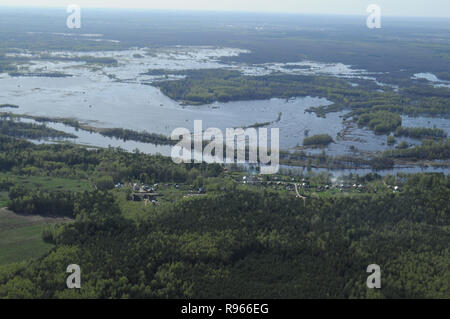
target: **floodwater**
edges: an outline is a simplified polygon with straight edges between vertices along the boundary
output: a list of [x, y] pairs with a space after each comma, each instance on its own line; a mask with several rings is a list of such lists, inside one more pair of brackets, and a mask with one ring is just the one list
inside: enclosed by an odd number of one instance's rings
[[369, 168], [347, 169], [335, 169], [331, 170], [326, 168], [313, 168], [309, 170], [304, 167], [296, 167], [281, 165], [280, 170], [282, 172], [287, 172], [292, 175], [306, 175], [310, 173], [316, 174], [319, 173], [329, 173], [336, 177], [348, 176], [350, 174], [363, 176], [371, 173], [375, 173], [381, 176], [394, 175], [401, 173], [407, 174], [426, 173], [443, 173], [447, 176], [450, 172], [450, 168], [446, 167], [438, 167], [428, 166], [424, 167], [420, 166], [410, 167], [404, 167], [400, 166], [390, 169], [378, 170], [374, 170]]
[[[334, 137], [343, 127], [340, 117], [344, 112], [329, 114], [325, 119], [304, 111], [310, 107], [329, 105], [329, 101], [323, 98], [304, 97], [287, 100], [283, 99], [275, 99], [256, 101], [242, 101], [196, 106], [184, 106], [166, 96], [156, 87], [141, 84], [159, 80], [155, 77], [143, 74], [151, 69], [181, 70], [207, 68], [241, 68], [236, 65], [225, 65], [217, 60], [222, 57], [239, 55], [247, 51], [229, 48], [187, 47], [176, 47], [164, 49], [140, 49], [112, 52], [95, 52], [88, 55], [98, 58], [115, 58], [119, 62], [117, 67], [90, 65], [83, 62], [38, 60], [39, 53], [24, 52], [20, 55], [37, 58], [31, 64], [21, 66], [21, 72], [58, 72], [72, 75], [72, 77], [57, 78], [28, 76], [24, 77], [11, 77], [5, 74], [0, 75], [0, 103], [9, 103], [19, 105], [19, 109], [10, 110], [11, 112], [36, 116], [71, 118], [99, 127], [119, 127], [133, 130], [170, 135], [175, 128], [185, 128], [193, 130], [194, 120], [203, 120], [204, 129], [214, 127], [221, 129], [252, 126], [257, 123], [273, 123], [269, 126], [280, 128], [280, 142], [282, 148], [289, 148], [301, 145], [306, 129], [312, 134], [328, 133]], [[341, 73], [351, 73], [350, 68], [340, 64], [335, 66], [325, 65], [321, 68], [317, 63], [313, 66], [319, 72], [334, 71]], [[70, 57], [84, 57], [86, 53], [51, 52], [46, 54], [58, 59]], [[250, 66], [256, 70], [259, 66]]]
[[[388, 148], [385, 135], [376, 135], [366, 128], [360, 128], [355, 125], [345, 126], [341, 118], [347, 111], [331, 113], [324, 118], [317, 117], [314, 113], [305, 112], [308, 108], [328, 105], [332, 103], [325, 98], [309, 97], [216, 103], [201, 106], [183, 105], [169, 98], [151, 84], [167, 78], [159, 76], [145, 75], [147, 71], [156, 69], [177, 70], [223, 68], [236, 70], [248, 75], [259, 75], [281, 72], [289, 74], [325, 74], [348, 79], [363, 79], [376, 81], [372, 74], [340, 63], [331, 64], [309, 61], [252, 65], [220, 62], [221, 58], [245, 54], [249, 51], [231, 48], [178, 46], [165, 48], [139, 48], [121, 51], [95, 52], [34, 52], [24, 51], [13, 55], [31, 58], [31, 62], [19, 65], [20, 71], [26, 73], [63, 73], [72, 76], [59, 78], [30, 76], [12, 77], [4, 73], [0, 75], [0, 104], [19, 104], [19, 109], [1, 109], [18, 114], [66, 118], [73, 118], [96, 127], [113, 128], [117, 127], [169, 136], [175, 128], [186, 128], [193, 132], [195, 120], [203, 120], [203, 131], [211, 127], [218, 128], [225, 132], [226, 128], [248, 127], [260, 123], [271, 123], [264, 127], [280, 129], [280, 148], [291, 149], [301, 145], [306, 135], [328, 134], [336, 140], [326, 148], [326, 152], [331, 155], [353, 154], [363, 156], [380, 152]], [[76, 143], [104, 147], [112, 146], [131, 151], [137, 149], [144, 153], [170, 155], [171, 147], [121, 140], [79, 130], [57, 123], [47, 123], [49, 127], [77, 135]], [[414, 127], [440, 127], [450, 135], [450, 119], [419, 117], [415, 118], [403, 117], [403, 125]], [[115, 58], [118, 62], [117, 66], [113, 66], [66, 60], [73, 57], [82, 58], [86, 56], [97, 58]], [[446, 85], [446, 81], [441, 80], [429, 74], [416, 74], [416, 78], [427, 79], [435, 85]], [[399, 142], [406, 141], [410, 144], [420, 144], [420, 140], [397, 138]], [[42, 54], [56, 59], [39, 60]], [[316, 153], [322, 150], [308, 150], [309, 153]], [[174, 80], [181, 76], [168, 76]]]
[[412, 79], [426, 80], [431, 83], [434, 87], [445, 87], [450, 88], [450, 81], [447, 81], [439, 79], [437, 76], [431, 73], [418, 73], [413, 75]]

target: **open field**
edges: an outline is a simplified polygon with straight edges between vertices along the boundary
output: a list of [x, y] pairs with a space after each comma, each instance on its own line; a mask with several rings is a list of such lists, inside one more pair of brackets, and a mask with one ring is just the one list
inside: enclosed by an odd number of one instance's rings
[[42, 230], [49, 224], [54, 223], [65, 222], [69, 219], [61, 218], [55, 218], [36, 216], [27, 216], [16, 214], [2, 207], [7, 207], [9, 202], [8, 191], [9, 186], [21, 186], [27, 189], [39, 189], [47, 191], [66, 191], [81, 192], [92, 188], [88, 182], [84, 180], [62, 178], [42, 176], [21, 176], [8, 173], [0, 173], [0, 182], [2, 186], [0, 194], [0, 265], [23, 261], [28, 259], [40, 257], [52, 248], [52, 245], [45, 243], [41, 237]]
[[[16, 186], [21, 186], [28, 189], [40, 189], [48, 191], [69, 190], [76, 192], [81, 192], [87, 190], [91, 190], [92, 188], [91, 184], [88, 181], [79, 179], [72, 179], [55, 177], [39, 176], [24, 176], [16, 175], [8, 173], [0, 173], [0, 181], [4, 184], [10, 184]], [[7, 199], [7, 192], [0, 192], [0, 204], [4, 204]]]
[[0, 211], [0, 265], [23, 261], [28, 259], [40, 257], [51, 249], [53, 245], [45, 243], [41, 237], [41, 232], [47, 225], [52, 223], [67, 222], [69, 219], [55, 218], [49, 218], [37, 216], [22, 216], [2, 208]]

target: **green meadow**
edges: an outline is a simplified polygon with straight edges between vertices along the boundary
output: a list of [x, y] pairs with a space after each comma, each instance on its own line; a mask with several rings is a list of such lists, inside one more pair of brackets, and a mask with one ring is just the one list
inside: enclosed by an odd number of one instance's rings
[[44, 242], [41, 235], [43, 230], [48, 224], [64, 222], [65, 220], [61, 218], [52, 218], [36, 216], [25, 216], [13, 213], [3, 207], [7, 207], [9, 199], [8, 194], [9, 185], [19, 185], [28, 189], [39, 189], [51, 191], [66, 190], [71, 190], [75, 192], [79, 192], [92, 189], [91, 184], [84, 180], [39, 176], [21, 176], [8, 173], [0, 173], [0, 183], [2, 187], [0, 190], [0, 265], [3, 265], [23, 261], [42, 256], [54, 246]]

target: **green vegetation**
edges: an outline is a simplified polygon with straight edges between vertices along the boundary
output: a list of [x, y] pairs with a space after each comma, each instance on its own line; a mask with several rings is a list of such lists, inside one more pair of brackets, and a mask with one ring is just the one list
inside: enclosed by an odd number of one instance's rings
[[334, 104], [320, 107], [310, 107], [309, 111], [314, 112], [319, 116], [324, 116], [328, 113], [345, 109], [354, 110], [347, 116], [367, 114], [377, 117], [396, 113], [391, 123], [385, 127], [379, 125], [379, 132], [394, 131], [397, 126], [398, 114], [418, 115], [423, 114], [441, 115], [450, 113], [450, 106], [449, 102], [450, 90], [445, 88], [423, 87], [409, 87], [396, 92], [390, 90], [383, 92], [373, 90], [368, 83], [362, 83], [360, 87], [355, 88], [350, 85], [348, 81], [332, 77], [277, 74], [262, 76], [246, 76], [237, 71], [218, 69], [207, 69], [205, 70], [171, 71], [152, 70], [152, 74], [166, 74], [186, 75], [184, 79], [157, 82], [152, 84], [159, 87], [163, 93], [174, 99], [186, 104], [204, 104], [216, 101], [226, 102], [240, 100], [270, 99], [274, 97], [283, 98], [289, 98], [301, 96], [312, 96], [325, 97]]
[[161, 134], [150, 133], [146, 132], [137, 132], [132, 130], [119, 128], [108, 128], [104, 129], [94, 129], [102, 135], [110, 137], [115, 137], [125, 141], [129, 140], [158, 145], [173, 145], [177, 143], [177, 141], [174, 141], [167, 137]]
[[30, 217], [26, 217], [15, 214], [4, 209], [0, 209], [0, 266], [3, 265], [18, 262], [26, 261], [30, 259], [40, 257], [49, 251], [54, 246], [44, 242], [42, 238], [42, 233], [43, 231], [49, 223], [56, 223], [59, 221], [55, 219], [46, 219], [34, 216]]
[[[37, 191], [31, 191], [16, 187], [11, 189], [9, 193], [10, 202], [8, 208], [15, 212], [26, 215], [36, 215], [56, 217], [67, 217], [74, 218], [74, 211], [75, 199], [71, 192], [45, 192], [41, 190]], [[84, 198], [81, 195], [80, 198]]]
[[394, 136], [390, 135], [388, 135], [387, 138], [387, 145], [391, 145], [390, 146], [395, 144], [396, 142], [396, 140]]
[[269, 99], [274, 97], [283, 98], [290, 98], [300, 96], [326, 96], [329, 91], [341, 90], [351, 87], [345, 81], [334, 78], [293, 75], [244, 76], [240, 72], [220, 69], [208, 69], [204, 70], [191, 70], [172, 73], [187, 76], [184, 79], [158, 82], [154, 84], [159, 87], [164, 94], [178, 101], [189, 104], [204, 104], [211, 103], [215, 101], [225, 102], [239, 100], [248, 100]]
[[[96, 298], [312, 298], [444, 298], [449, 296], [450, 288], [446, 283], [448, 256], [449, 216], [447, 206], [450, 189], [450, 177], [439, 174], [406, 175], [403, 180], [371, 176], [346, 183], [365, 183], [363, 188], [325, 188], [323, 183], [330, 183], [330, 179], [312, 178], [300, 190], [308, 199], [296, 198], [293, 188], [288, 191], [283, 183], [302, 183], [280, 175], [265, 184], [242, 184], [242, 173], [228, 173], [219, 165], [176, 165], [166, 158], [112, 149], [89, 150], [75, 145], [37, 145], [0, 135], [0, 186], [9, 192], [9, 207], [26, 214], [20, 218], [37, 218], [34, 214], [75, 218], [74, 222], [51, 226], [39, 225], [33, 228], [12, 228], [13, 220], [0, 218], [12, 230], [0, 242], [15, 250], [1, 250], [0, 263], [22, 261], [39, 256], [43, 257], [28, 262], [0, 268], [0, 297], [65, 298], [91, 297]], [[160, 191], [164, 197], [157, 206], [128, 201], [129, 189], [107, 190], [119, 181], [125, 183], [136, 181], [149, 184], [160, 183]], [[389, 275], [384, 278], [382, 290], [372, 291], [365, 287], [367, 265], [376, 260]], [[66, 267], [72, 263], [83, 265], [84, 288], [78, 292], [65, 289]], [[201, 186], [206, 188], [208, 194], [183, 198], [185, 194]], [[38, 190], [33, 186], [37, 179], [52, 178]], [[400, 185], [401, 191], [393, 192], [391, 185]], [[56, 187], [66, 179], [66, 188]], [[86, 187], [76, 188], [79, 179]], [[36, 240], [40, 231], [44, 240]], [[58, 220], [52, 218], [46, 221], [53, 223]], [[89, 184], [98, 186], [97, 191]]]
[[[302, 178], [277, 175], [271, 180], [242, 183], [244, 173], [229, 172], [219, 165], [188, 164], [176, 165], [167, 158], [114, 149], [94, 149], [71, 145], [36, 145], [0, 134], [0, 203], [29, 214], [72, 216], [75, 220], [58, 226], [58, 219], [30, 215], [22, 216], [0, 212], [0, 264], [7, 264], [0, 267], [0, 298], [428, 298], [449, 298], [449, 241], [450, 217], [448, 207], [450, 177], [442, 174], [421, 174], [380, 178], [376, 174], [345, 179], [342, 186], [331, 185], [331, 177]], [[211, 45], [248, 49], [251, 53], [225, 58], [221, 61], [257, 64], [306, 60], [339, 62], [372, 72], [381, 82], [398, 85], [398, 89], [377, 86], [373, 81], [351, 79], [360, 86], [352, 87], [347, 80], [325, 77], [274, 74], [254, 77], [227, 70], [207, 70], [169, 73], [188, 76], [184, 79], [157, 83], [169, 96], [182, 102], [196, 104], [224, 101], [311, 96], [325, 97], [334, 104], [308, 109], [322, 116], [334, 111], [349, 109], [349, 115], [380, 134], [394, 133], [401, 125], [400, 114], [449, 115], [450, 90], [410, 79], [413, 72], [423, 72], [423, 66], [443, 79], [449, 79], [450, 46], [446, 29], [433, 24], [408, 25], [406, 29], [394, 23], [379, 36], [361, 32], [359, 18], [347, 18], [342, 25], [333, 17], [326, 17], [329, 28], [305, 31], [297, 16], [274, 17], [269, 27], [257, 30], [251, 25], [266, 24], [267, 16], [246, 19], [218, 16], [206, 20], [182, 14], [167, 15], [144, 13], [137, 15], [114, 13], [110, 19], [102, 12], [92, 13], [92, 32], [104, 34], [106, 39], [118, 39], [120, 43], [57, 35], [52, 23], [55, 14], [38, 15], [26, 12], [5, 14], [0, 24], [0, 72], [17, 72], [17, 66], [32, 59], [26, 56], [10, 57], [4, 53], [23, 53], [16, 48], [36, 51], [98, 51], [137, 47], [177, 45]], [[381, 168], [398, 162], [436, 159], [446, 166], [450, 157], [449, 138], [424, 140], [421, 146], [411, 147], [406, 142], [376, 159], [329, 158], [325, 153], [312, 157], [284, 152], [282, 161], [305, 161], [309, 167], [354, 163], [365, 168], [370, 163]], [[164, 195], [157, 206], [128, 201], [129, 186], [110, 190], [117, 182], [126, 183], [164, 184], [158, 190]], [[83, 290], [66, 290], [66, 266], [74, 263], [81, 265]], [[370, 290], [366, 288], [367, 266], [373, 262], [382, 266], [382, 289]], [[113, 58], [93, 58], [87, 56], [58, 57], [62, 61], [88, 62], [93, 68], [118, 64]], [[6, 133], [15, 136], [43, 134], [45, 127], [7, 127]], [[110, 134], [123, 138], [160, 139], [135, 132], [111, 128]], [[203, 185], [208, 193], [184, 198], [184, 193], [193, 191]], [[30, 33], [35, 23], [46, 25], [42, 33]], [[301, 185], [300, 193], [307, 198], [298, 198], [292, 189], [294, 183]], [[75, 120], [67, 120], [69, 125], [85, 127]], [[41, 55], [41, 59], [56, 60], [52, 55]], [[223, 28], [225, 20], [233, 24], [233, 28]], [[112, 21], [121, 22], [112, 29]], [[409, 130], [407, 134], [423, 134]]]
[[[129, 140], [158, 145], [173, 145], [177, 143], [177, 141], [173, 141], [168, 137], [161, 134], [134, 131], [132, 130], [120, 128], [101, 128], [93, 127], [87, 124], [81, 124], [78, 120], [69, 118], [55, 118], [39, 116], [22, 115], [10, 113], [0, 113], [0, 117], [20, 120], [22, 118], [32, 119], [37, 122], [48, 123], [46, 122], [60, 123], [79, 129], [100, 134], [104, 136], [115, 137], [124, 141], [128, 141]], [[18, 122], [20, 121], [8, 121], [4, 124], [5, 128], [1, 133], [6, 135], [16, 137], [26, 137], [31, 138], [44, 137], [76, 138], [75, 135], [48, 128], [44, 125], [40, 125]]]
[[402, 141], [397, 147], [397, 149], [408, 149], [410, 145], [405, 141]]
[[[89, 199], [100, 197], [110, 198], [111, 203], [115, 201], [108, 195], [94, 189], [96, 186], [100, 189], [114, 186], [113, 181], [136, 180], [148, 182], [163, 181], [193, 183], [198, 176], [216, 176], [220, 170], [220, 166], [214, 165], [209, 166], [201, 165], [175, 165], [165, 158], [158, 156], [153, 157], [137, 153], [133, 154], [113, 149], [104, 149], [91, 150], [73, 145], [38, 145], [0, 135], [0, 201], [1, 207], [8, 206], [16, 212], [22, 213], [24, 218], [34, 218], [35, 214], [47, 216], [45, 220], [50, 220], [54, 222], [55, 217], [73, 217], [78, 213], [82, 215], [84, 204], [89, 205]], [[38, 257], [48, 250], [50, 246], [42, 242], [40, 235], [44, 226], [32, 224], [30, 228], [16, 229], [6, 233], [0, 232], [0, 248], [3, 236], [5, 245], [10, 245], [11, 249], [0, 249], [0, 262], [11, 262], [18, 261], [33, 257]]]
[[383, 153], [384, 158], [402, 159], [415, 160], [446, 160], [450, 158], [450, 139], [449, 138], [438, 141], [424, 140], [420, 146], [415, 146], [411, 148], [408, 148], [408, 144], [403, 142], [398, 146], [396, 150], [388, 150]]
[[322, 134], [320, 135], [316, 135], [309, 137], [305, 137], [303, 141], [303, 145], [306, 146], [326, 146], [333, 142], [333, 138], [330, 135], [326, 134]]
[[268, 126], [275, 123], [280, 121], [282, 116], [282, 112], [279, 112], [278, 115], [277, 119], [273, 121], [269, 122], [258, 122], [253, 124], [246, 127], [243, 127], [243, 129], [252, 128], [258, 128]]
[[367, 126], [371, 129], [377, 134], [382, 134], [389, 133], [393, 131], [401, 125], [402, 121], [401, 116], [397, 114], [385, 111], [378, 111], [371, 113], [365, 113], [358, 115], [356, 119], [358, 124], [362, 126]]
[[395, 131], [395, 136], [404, 136], [418, 139], [427, 138], [443, 138], [447, 137], [447, 134], [441, 129], [435, 128], [413, 127], [415, 128], [407, 127], [403, 127], [399, 126]]
[[[188, 199], [156, 210], [138, 223], [121, 217], [120, 208], [107, 196], [93, 196], [74, 223], [55, 228], [46, 233], [47, 241], [56, 244], [55, 248], [43, 257], [26, 265], [27, 272], [19, 265], [1, 273], [0, 297], [68, 298], [312, 298], [447, 298], [450, 292], [446, 279], [448, 275], [448, 235], [449, 216], [445, 206], [449, 195], [449, 177], [419, 175], [408, 178], [400, 194], [386, 193], [356, 196], [309, 198], [304, 204], [303, 200], [276, 192], [243, 188], [225, 190], [220, 194]], [[366, 289], [366, 269], [375, 259], [388, 274], [383, 281], [383, 289], [375, 291]], [[71, 262], [83, 265], [84, 288], [78, 292], [65, 289], [66, 268]]]
[[25, 175], [19, 176], [9, 173], [0, 173], [0, 265], [27, 260], [33, 258], [40, 257], [51, 249], [52, 245], [44, 242], [41, 235], [47, 224], [60, 223], [63, 219], [53, 218], [46, 218], [38, 216], [30, 216], [18, 215], [2, 208], [11, 204], [9, 196], [9, 189], [17, 187], [22, 188], [29, 191], [39, 189], [49, 192], [66, 191], [78, 192], [89, 189], [89, 184], [84, 181], [42, 176], [35, 176]]
[[44, 125], [41, 125], [30, 123], [21, 122], [12, 120], [8, 120], [0, 119], [0, 134], [6, 135], [14, 137], [19, 137], [32, 139], [51, 138], [76, 138], [76, 136], [72, 134], [67, 133], [50, 128]]
[[163, 181], [192, 183], [198, 175], [205, 176], [217, 176], [221, 170], [221, 165], [192, 164], [178, 165], [162, 156], [149, 156], [138, 152], [129, 153], [119, 149], [89, 149], [71, 144], [36, 145], [22, 140], [18, 140], [5, 136], [0, 135], [0, 169], [6, 173], [12, 171], [17, 175], [29, 175], [45, 177], [56, 177], [77, 180], [90, 180], [93, 184], [99, 179], [106, 176], [112, 177], [114, 183], [126, 180], [138, 180], [144, 183], [150, 184]]
[[0, 191], [0, 207], [6, 207], [8, 205], [9, 199], [8, 192], [6, 191]]

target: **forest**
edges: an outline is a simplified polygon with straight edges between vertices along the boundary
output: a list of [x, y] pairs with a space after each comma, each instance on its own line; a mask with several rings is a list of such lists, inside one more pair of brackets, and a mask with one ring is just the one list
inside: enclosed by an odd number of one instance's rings
[[[448, 235], [449, 214], [445, 204], [449, 195], [449, 178], [418, 176], [409, 181], [405, 193], [399, 196], [386, 194], [353, 198], [311, 199], [304, 206], [302, 200], [269, 193], [239, 190], [205, 198], [188, 200], [155, 213], [139, 223], [124, 219], [110, 196], [91, 196], [90, 201], [85, 200], [76, 221], [68, 225], [55, 227], [46, 231], [46, 240], [56, 245], [52, 251], [39, 260], [0, 271], [0, 296], [11, 298], [274, 298], [446, 298], [450, 292], [448, 277], [449, 246]], [[376, 260], [385, 271], [382, 290], [375, 291], [365, 288], [365, 268]], [[65, 266], [74, 262], [82, 266], [83, 272], [83, 289], [76, 291], [65, 289]]]
[[[300, 96], [324, 97], [333, 102], [331, 105], [309, 108], [309, 112], [314, 112], [319, 116], [324, 116], [328, 113], [343, 110], [351, 111], [346, 117], [357, 116], [362, 114], [371, 113], [370, 117], [390, 116], [387, 112], [396, 114], [390, 123], [385, 128], [381, 123], [377, 123], [379, 127], [379, 133], [395, 130], [398, 125], [398, 114], [415, 116], [416, 115], [446, 115], [450, 114], [449, 92], [448, 88], [435, 88], [431, 86], [406, 86], [397, 92], [386, 87], [382, 92], [372, 87], [369, 82], [360, 83], [358, 87], [352, 87], [348, 81], [334, 77], [281, 74], [275, 74], [260, 76], [246, 76], [237, 71], [218, 69], [208, 69], [206, 70], [168, 71], [167, 74], [184, 75], [183, 79], [156, 82], [152, 84], [159, 87], [164, 94], [177, 101], [188, 104], [207, 104], [215, 101], [226, 102], [240, 100], [256, 100], [269, 99], [274, 97], [287, 99]], [[150, 70], [149, 75], [153, 72], [160, 73], [160, 70]]]
[[[441, 174], [405, 175], [400, 182], [388, 177], [384, 182], [401, 184], [402, 192], [393, 192], [387, 188], [344, 196], [312, 196], [305, 201], [288, 193], [225, 182], [223, 166], [217, 165], [175, 165], [163, 157], [124, 152], [116, 149], [88, 149], [73, 145], [36, 145], [0, 135], [0, 171], [27, 176], [48, 176], [85, 178], [95, 183], [109, 177], [112, 182], [141, 181], [147, 183], [160, 183], [165, 181], [195, 183], [201, 176], [207, 185], [209, 179], [218, 185], [205, 195], [185, 199], [157, 207], [148, 207], [140, 218], [129, 217], [137, 206], [122, 206], [118, 190], [101, 189], [78, 192], [32, 190], [10, 185], [10, 208], [28, 214], [60, 214], [74, 219], [69, 223], [49, 225], [43, 232], [43, 239], [54, 247], [41, 258], [0, 266], [0, 298], [446, 298], [450, 297], [449, 264], [449, 235], [450, 213], [447, 202], [450, 194], [450, 178]], [[383, 268], [383, 289], [375, 291], [366, 288], [366, 266], [375, 262]], [[66, 290], [66, 266], [75, 263], [81, 265], [83, 277], [83, 290]], [[366, 181], [377, 180], [369, 176]]]

